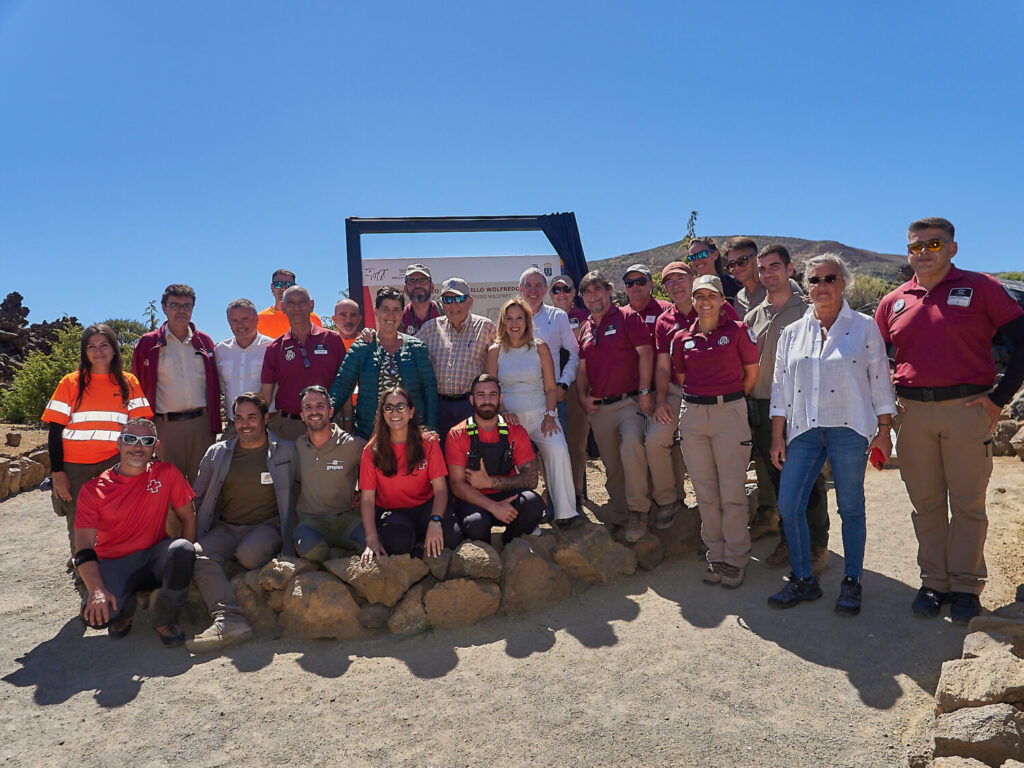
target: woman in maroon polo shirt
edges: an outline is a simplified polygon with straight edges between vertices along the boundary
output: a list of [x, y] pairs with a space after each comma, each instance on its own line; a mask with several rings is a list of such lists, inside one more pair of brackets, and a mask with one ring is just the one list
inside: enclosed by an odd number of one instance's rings
[[721, 314], [724, 298], [721, 282], [715, 275], [702, 275], [694, 280], [692, 294], [698, 320], [674, 336], [670, 346], [673, 370], [683, 391], [680, 427], [683, 456], [695, 490], [702, 522], [701, 535], [708, 552], [708, 566], [702, 581], [734, 588], [742, 583], [750, 552], [745, 477], [750, 458], [751, 442], [745, 399], [758, 377], [758, 353], [755, 336], [742, 322], [722, 320]]

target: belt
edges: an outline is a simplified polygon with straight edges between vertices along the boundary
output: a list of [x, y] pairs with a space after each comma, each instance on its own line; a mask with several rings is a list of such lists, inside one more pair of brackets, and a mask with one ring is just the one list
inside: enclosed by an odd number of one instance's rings
[[902, 398], [924, 402], [938, 402], [961, 398], [979, 394], [989, 391], [989, 386], [974, 384], [963, 384], [954, 386], [935, 388], [925, 388], [898, 386], [895, 387], [896, 394]]
[[442, 400], [452, 402], [462, 401], [468, 399], [470, 393], [464, 393], [457, 395], [449, 395], [439, 394], [439, 398]]
[[279, 410], [277, 412], [281, 417], [296, 420], [301, 420], [301, 415], [297, 414], [293, 414], [288, 412]]
[[605, 398], [595, 399], [595, 404], [602, 405], [615, 403], [627, 398], [628, 398], [640, 395], [638, 390], [628, 392], [615, 396], [607, 397]]
[[169, 422], [188, 420], [199, 417], [205, 413], [206, 408], [201, 408], [189, 411], [162, 413], [156, 414], [157, 417]]
[[689, 403], [705, 405], [723, 404], [744, 398], [744, 392], [740, 391], [723, 395], [715, 396], [699, 396], [683, 394], [683, 400]]

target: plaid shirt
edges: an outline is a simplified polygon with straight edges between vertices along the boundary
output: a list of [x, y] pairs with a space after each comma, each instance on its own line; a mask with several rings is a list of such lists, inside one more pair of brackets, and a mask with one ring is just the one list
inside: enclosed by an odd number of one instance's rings
[[452, 396], [461, 395], [468, 392], [473, 381], [484, 369], [487, 351], [496, 338], [496, 325], [486, 317], [470, 314], [461, 333], [456, 331], [444, 315], [429, 321], [415, 335], [426, 343], [437, 381], [438, 394]]

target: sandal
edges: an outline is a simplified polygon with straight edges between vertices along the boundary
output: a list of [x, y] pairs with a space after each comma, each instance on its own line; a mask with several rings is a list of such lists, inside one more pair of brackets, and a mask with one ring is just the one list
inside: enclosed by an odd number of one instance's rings
[[161, 641], [164, 647], [171, 648], [180, 646], [184, 644], [186, 638], [184, 632], [179, 625], [174, 623], [155, 627], [155, 631], [160, 635]]
[[107, 627], [108, 636], [113, 639], [121, 639], [127, 636], [132, 630], [133, 617], [126, 617], [118, 620]]

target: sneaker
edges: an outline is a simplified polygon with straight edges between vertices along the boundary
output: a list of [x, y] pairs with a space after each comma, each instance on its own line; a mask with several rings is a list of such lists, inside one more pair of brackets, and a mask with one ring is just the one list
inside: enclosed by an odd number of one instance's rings
[[641, 539], [645, 534], [647, 530], [648, 512], [637, 512], [631, 510], [625, 527], [625, 533], [624, 537], [626, 542], [635, 543]]
[[817, 580], [813, 575], [807, 580], [801, 580], [796, 578], [795, 574], [791, 572], [785, 587], [777, 593], [768, 598], [768, 603], [771, 608], [784, 609], [793, 607], [801, 602], [817, 600], [824, 595]]
[[919, 590], [912, 604], [912, 610], [915, 615], [924, 618], [934, 618], [938, 616], [941, 610], [941, 606], [948, 598], [948, 594], [923, 586]]
[[673, 503], [672, 504], [658, 505], [656, 509], [654, 525], [658, 529], [667, 529], [673, 524], [676, 514], [677, 504]]
[[840, 593], [835, 604], [835, 612], [841, 615], [854, 616], [859, 614], [861, 609], [862, 595], [862, 587], [859, 581], [847, 575], [842, 581], [840, 587]]
[[720, 569], [724, 564], [720, 563], [708, 563], [706, 570], [701, 580], [706, 584], [713, 585], [721, 584], [722, 576]]
[[765, 558], [764, 563], [767, 567], [773, 568], [777, 568], [790, 565], [790, 553], [788, 545], [785, 541], [781, 541], [771, 555]]
[[214, 622], [204, 631], [185, 643], [187, 649], [193, 653], [202, 653], [215, 651], [231, 645], [241, 643], [251, 639], [253, 630], [245, 620], [240, 618], [227, 618], [222, 615], [215, 615]]
[[953, 623], [964, 625], [968, 624], [970, 620], [981, 613], [981, 605], [978, 595], [962, 592], [950, 592], [951, 601], [950, 616]]
[[828, 548], [824, 546], [819, 546], [811, 545], [811, 566], [812, 574], [819, 577], [830, 559], [830, 552]]
[[577, 514], [568, 518], [555, 520], [554, 524], [557, 529], [561, 531], [566, 531], [571, 530], [582, 524], [585, 520], [584, 516], [580, 514]]
[[778, 535], [780, 519], [778, 511], [776, 507], [766, 507], [762, 506], [757, 509], [754, 518], [749, 527], [751, 542], [770, 535]]
[[721, 578], [721, 586], [729, 588], [736, 588], [740, 586], [744, 580], [745, 568], [733, 566], [728, 564], [720, 564]]

